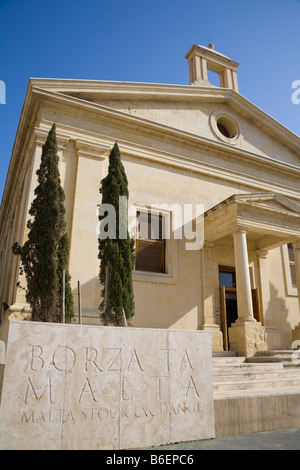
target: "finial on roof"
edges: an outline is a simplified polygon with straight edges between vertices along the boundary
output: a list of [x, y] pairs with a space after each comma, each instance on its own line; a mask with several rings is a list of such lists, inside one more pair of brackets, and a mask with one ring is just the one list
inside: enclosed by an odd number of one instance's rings
[[214, 48], [214, 44], [210, 43], [208, 46], [208, 48], [213, 50]]

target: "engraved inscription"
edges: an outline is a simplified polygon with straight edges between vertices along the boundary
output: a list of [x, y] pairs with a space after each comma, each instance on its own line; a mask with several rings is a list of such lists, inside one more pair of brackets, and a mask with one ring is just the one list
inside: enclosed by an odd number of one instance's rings
[[[167, 348], [153, 349], [154, 354], [143, 355], [135, 348], [100, 347], [96, 345], [75, 348], [67, 345], [60, 345], [53, 348], [39, 344], [30, 344], [28, 348], [29, 358], [28, 376], [23, 399], [23, 405], [28, 405], [28, 409], [23, 409], [21, 415], [21, 423], [60, 422], [97, 419], [101, 421], [108, 419], [144, 418], [150, 419], [156, 416], [202, 413], [201, 386], [195, 366], [199, 354], [198, 350]], [[63, 397], [65, 392], [64, 383], [66, 374], [78, 374], [75, 387], [72, 391], [74, 408], [64, 409], [58, 405], [64, 402]], [[119, 387], [118, 396], [119, 407], [112, 407], [105, 404], [105, 377], [117, 377], [108, 382], [111, 392], [115, 391], [115, 387]], [[175, 387], [177, 395], [180, 389], [181, 401], [170, 405], [170, 378], [179, 382]], [[149, 406], [145, 397], [148, 392], [156, 404]], [[46, 405], [51, 406], [47, 411]], [[55, 372], [53, 377], [51, 371]]]

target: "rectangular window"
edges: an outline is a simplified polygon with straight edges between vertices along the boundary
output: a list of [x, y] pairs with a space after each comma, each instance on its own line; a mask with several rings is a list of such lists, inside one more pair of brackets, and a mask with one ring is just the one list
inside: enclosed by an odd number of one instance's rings
[[136, 264], [135, 269], [138, 271], [142, 271], [158, 273], [165, 273], [165, 216], [153, 214], [146, 212], [137, 212], [137, 227], [136, 250]]
[[235, 268], [222, 266], [219, 266], [219, 284], [220, 286], [224, 286], [230, 288], [235, 288], [236, 286], [236, 279]]
[[288, 250], [289, 262], [291, 277], [292, 285], [293, 287], [297, 287], [296, 274], [295, 258], [294, 257], [293, 245], [290, 243], [286, 246], [288, 246]]

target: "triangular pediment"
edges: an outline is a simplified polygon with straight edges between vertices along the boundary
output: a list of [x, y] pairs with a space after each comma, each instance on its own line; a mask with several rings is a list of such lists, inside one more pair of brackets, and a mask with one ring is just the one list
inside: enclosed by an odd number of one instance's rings
[[[245, 150], [252, 151], [262, 154], [273, 156], [282, 154], [284, 149], [283, 145], [299, 152], [300, 144], [299, 137], [238, 93], [231, 89], [212, 86], [196, 86], [184, 85], [92, 80], [68, 79], [45, 79], [31, 78], [30, 83], [33, 88], [40, 89], [75, 100], [88, 105], [93, 104], [113, 109], [124, 114], [164, 125], [219, 142], [223, 141], [212, 131], [212, 114], [219, 111], [227, 113], [235, 120], [243, 137], [237, 145], [242, 148], [245, 142]], [[275, 142], [281, 143], [281, 148], [274, 149]]]
[[248, 239], [255, 240], [257, 249], [271, 249], [281, 245], [287, 243], [292, 239], [300, 237], [300, 205], [282, 195], [275, 193], [255, 193], [251, 194], [245, 194], [233, 195], [204, 213], [204, 224], [205, 240], [213, 242], [224, 237], [231, 236], [237, 230], [246, 230]]
[[234, 198], [235, 202], [238, 204], [246, 205], [271, 211], [283, 211], [291, 213], [300, 214], [300, 205], [296, 203], [290, 199], [286, 197], [276, 193], [256, 193], [258, 194], [235, 195]]
[[[191, 145], [197, 139], [201, 145], [200, 150], [206, 153], [230, 152], [232, 156], [229, 161], [229, 168], [235, 169], [234, 161], [235, 155], [240, 154], [247, 166], [257, 166], [256, 160], [264, 160], [263, 164], [280, 165], [279, 171], [288, 172], [300, 172], [300, 138], [250, 102], [237, 92], [231, 89], [209, 86], [174, 85], [128, 82], [119, 82], [88, 80], [48, 79], [30, 79], [30, 87], [36, 97], [40, 95], [43, 100], [46, 94], [48, 100], [59, 102], [64, 106], [80, 108], [87, 118], [93, 119], [96, 113], [102, 116], [108, 116], [111, 123], [114, 116], [123, 121], [124, 125], [138, 127], [141, 133], [145, 128], [164, 133], [165, 137], [178, 137]], [[220, 123], [230, 133], [228, 139], [220, 130]], [[224, 161], [217, 163], [223, 168]]]

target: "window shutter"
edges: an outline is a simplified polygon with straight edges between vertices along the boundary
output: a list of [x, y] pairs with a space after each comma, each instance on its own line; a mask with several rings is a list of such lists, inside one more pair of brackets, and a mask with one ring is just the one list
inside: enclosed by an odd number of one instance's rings
[[288, 252], [290, 269], [292, 286], [295, 287], [297, 286], [296, 271], [295, 260], [294, 255], [293, 246], [290, 242], [287, 246], [288, 246]]
[[164, 217], [161, 215], [155, 215], [148, 213], [138, 212], [137, 214], [138, 218], [136, 248], [136, 262], [135, 269], [139, 271], [165, 273], [165, 251], [164, 228]]

